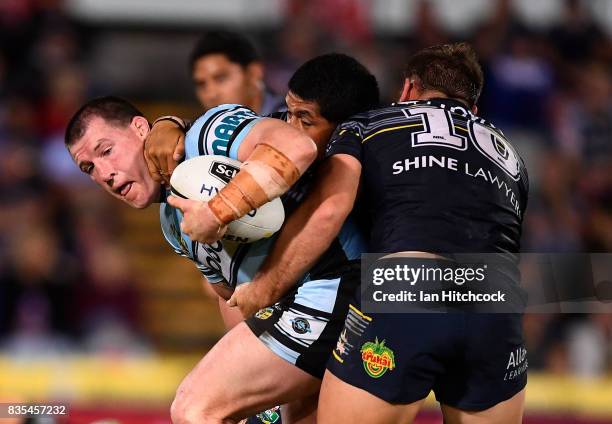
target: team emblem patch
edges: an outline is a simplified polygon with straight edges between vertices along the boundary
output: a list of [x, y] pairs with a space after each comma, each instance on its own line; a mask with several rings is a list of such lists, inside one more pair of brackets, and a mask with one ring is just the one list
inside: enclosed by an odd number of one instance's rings
[[509, 153], [508, 149], [504, 143], [498, 138], [491, 134], [491, 138], [496, 151], [505, 161], [509, 158]]
[[261, 309], [257, 312], [256, 312], [254, 316], [258, 319], [265, 320], [269, 318], [273, 315], [274, 309], [271, 307], [267, 307], [262, 309]]
[[271, 424], [279, 422], [280, 418], [280, 407], [278, 406], [260, 413], [256, 415], [259, 420], [264, 424]]
[[307, 319], [299, 317], [291, 320], [293, 330], [297, 333], [299, 334], [303, 334], [311, 332], [310, 324]]
[[347, 341], [348, 343], [346, 331], [347, 332], [346, 328], [344, 328], [344, 329], [340, 335], [336, 345], [336, 349], [337, 353], [340, 357], [347, 354]]
[[371, 377], [378, 378], [385, 374], [387, 370], [393, 370], [395, 367], [394, 354], [392, 350], [385, 346], [385, 340], [379, 343], [377, 337], [374, 342], [367, 342], [362, 346], [360, 350], [365, 371]]

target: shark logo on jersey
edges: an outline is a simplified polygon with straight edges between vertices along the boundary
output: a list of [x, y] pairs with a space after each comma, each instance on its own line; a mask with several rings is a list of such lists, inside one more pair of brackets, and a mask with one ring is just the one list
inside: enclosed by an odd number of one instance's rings
[[305, 334], [311, 332], [310, 324], [308, 320], [302, 317], [296, 317], [298, 318], [291, 319], [292, 327], [295, 332], [299, 334]]

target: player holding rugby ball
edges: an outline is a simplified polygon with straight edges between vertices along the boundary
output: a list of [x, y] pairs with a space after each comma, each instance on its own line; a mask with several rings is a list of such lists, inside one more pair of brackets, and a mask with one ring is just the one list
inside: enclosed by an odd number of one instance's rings
[[[173, 419], [177, 422], [213, 422], [238, 419], [279, 403], [316, 396], [326, 361], [342, 326], [348, 305], [348, 295], [358, 283], [358, 271], [351, 269], [350, 261], [358, 258], [363, 249], [359, 235], [350, 225], [343, 229], [343, 238], [330, 242], [325, 259], [313, 266], [305, 279], [276, 306], [230, 331], [206, 356], [183, 382], [173, 405]], [[260, 200], [271, 198], [258, 179], [262, 165], [252, 169], [234, 192], [221, 192], [222, 196], [212, 206], [183, 199], [169, 200], [185, 212], [184, 216], [166, 202], [162, 203], [161, 216], [165, 235], [176, 251], [194, 260], [221, 295], [227, 297], [236, 285], [250, 280], [267, 252], [269, 240], [225, 250], [227, 264], [217, 269], [208, 266], [207, 258], [218, 254], [218, 244], [224, 224], [259, 205], [242, 193], [259, 183]], [[156, 190], [141, 171], [139, 152], [142, 156], [142, 145], [149, 126], [141, 115], [132, 109], [122, 121], [101, 112], [95, 101], [78, 112], [68, 129], [66, 139], [71, 153], [83, 171], [91, 173], [93, 179], [113, 195], [137, 207], [144, 207], [156, 200]], [[378, 104], [378, 92], [375, 78], [353, 59], [343, 55], [330, 55], [296, 72], [294, 99], [301, 101], [289, 119], [296, 127], [309, 127], [316, 135], [320, 158], [337, 121]], [[186, 137], [187, 158], [202, 154], [224, 154], [244, 160], [247, 150], [242, 146], [268, 144], [271, 138], [284, 139], [285, 149], [307, 152], [307, 143], [286, 131], [285, 123], [260, 138], [256, 136], [258, 127], [274, 126], [247, 109], [236, 105], [224, 105], [212, 109], [194, 123]], [[284, 175], [302, 174], [302, 165], [295, 165], [299, 172], [285, 173], [290, 164], [306, 158], [274, 146], [277, 151], [270, 155], [253, 150], [246, 163], [262, 157], [283, 159], [282, 167], [274, 178], [282, 178], [287, 186], [291, 182]], [[309, 91], [300, 97], [299, 90], [312, 80], [312, 71], [320, 75], [323, 68], [329, 71], [316, 88], [327, 93], [330, 87], [345, 86], [345, 90], [336, 90], [335, 95], [319, 104], [311, 100]], [[309, 180], [301, 179], [288, 198], [289, 210], [296, 208], [308, 187]], [[315, 189], [303, 206], [309, 208], [329, 198], [329, 193]], [[351, 200], [344, 206], [345, 213], [332, 219], [339, 228], [353, 205]], [[345, 174], [342, 164], [333, 163], [325, 170], [340, 177]], [[234, 125], [232, 131], [215, 131], [222, 125]], [[101, 103], [110, 102], [114, 110], [116, 99], [106, 99]], [[226, 364], [223, 368], [212, 366], [221, 360]], [[349, 183], [354, 191], [358, 185], [352, 178]], [[213, 222], [202, 225], [201, 215]], [[279, 168], [279, 164], [270, 162], [266, 166]], [[341, 178], [335, 177], [335, 184], [343, 184]]]

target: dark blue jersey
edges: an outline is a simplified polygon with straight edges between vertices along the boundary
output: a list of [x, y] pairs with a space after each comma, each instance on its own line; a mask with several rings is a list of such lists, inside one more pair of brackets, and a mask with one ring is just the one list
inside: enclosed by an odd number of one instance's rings
[[327, 155], [345, 153], [356, 157], [362, 164], [364, 198], [371, 224], [370, 252], [422, 251], [444, 253], [491, 252], [514, 253], [520, 250], [521, 225], [527, 202], [528, 182], [526, 169], [520, 156], [498, 128], [471, 113], [462, 103], [449, 99], [434, 99], [426, 101], [403, 102], [357, 115], [338, 127], [328, 148]]

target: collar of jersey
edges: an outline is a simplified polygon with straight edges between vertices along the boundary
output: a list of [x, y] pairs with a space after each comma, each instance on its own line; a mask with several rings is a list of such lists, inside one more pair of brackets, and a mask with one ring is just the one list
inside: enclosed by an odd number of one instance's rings
[[450, 98], [431, 98], [433, 99], [421, 100], [417, 100], [409, 101], [394, 103], [394, 105], [431, 105], [436, 106], [447, 105], [453, 107], [458, 106], [468, 110], [468, 107], [461, 101]]

